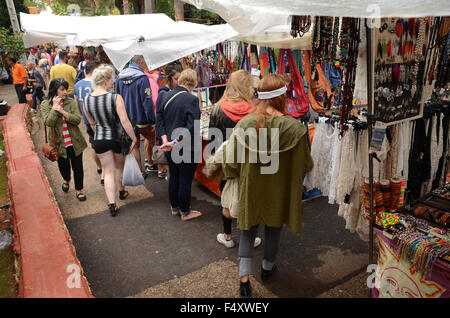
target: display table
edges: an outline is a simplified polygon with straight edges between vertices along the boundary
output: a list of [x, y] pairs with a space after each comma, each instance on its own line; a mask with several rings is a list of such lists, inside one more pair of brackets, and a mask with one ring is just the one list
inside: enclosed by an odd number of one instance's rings
[[399, 258], [397, 251], [391, 240], [385, 236], [381, 230], [374, 228], [374, 232], [378, 238], [379, 251], [378, 264], [376, 272], [376, 286], [372, 288], [372, 297], [375, 298], [409, 298], [446, 298], [450, 297], [450, 264], [441, 259], [436, 260], [429, 278], [425, 279], [424, 274], [416, 271], [412, 268], [412, 264], [405, 258]]
[[[205, 163], [203, 159], [202, 162], [198, 164], [194, 177], [195, 181], [196, 180], [209, 190], [215, 194], [220, 197], [221, 193], [220, 188], [220, 186], [218, 182], [212, 179], [208, 179], [203, 173], [202, 170], [205, 165]], [[310, 138], [310, 142], [312, 143], [313, 138], [315, 130], [315, 126], [311, 123], [308, 127], [309, 136]], [[202, 142], [202, 153], [208, 143], [208, 140], [203, 139]]]

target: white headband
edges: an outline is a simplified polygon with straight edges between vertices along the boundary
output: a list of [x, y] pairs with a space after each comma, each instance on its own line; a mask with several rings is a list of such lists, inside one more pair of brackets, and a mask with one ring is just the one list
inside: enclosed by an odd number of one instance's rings
[[258, 90], [258, 99], [269, 99], [283, 95], [287, 90], [286, 86], [284, 86], [280, 88], [272, 91], [268, 91], [260, 92]]

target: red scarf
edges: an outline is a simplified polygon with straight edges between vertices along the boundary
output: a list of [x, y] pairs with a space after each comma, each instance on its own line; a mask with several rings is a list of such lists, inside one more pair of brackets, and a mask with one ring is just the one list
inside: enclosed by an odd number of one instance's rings
[[231, 101], [227, 100], [220, 102], [220, 104], [221, 108], [227, 117], [229, 117], [232, 121], [236, 123], [240, 121], [240, 120], [248, 115], [253, 108], [254, 107], [250, 104], [246, 102], [239, 102], [235, 103]]
[[[67, 122], [63, 115], [62, 119], [63, 123], [62, 130], [63, 134], [63, 138], [64, 142], [66, 148], [73, 145], [70, 134], [68, 128]], [[63, 104], [61, 104], [61, 107], [63, 107]]]

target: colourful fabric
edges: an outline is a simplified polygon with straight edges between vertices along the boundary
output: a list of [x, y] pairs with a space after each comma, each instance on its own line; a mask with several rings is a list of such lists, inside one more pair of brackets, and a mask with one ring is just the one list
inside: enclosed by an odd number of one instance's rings
[[375, 285], [372, 290], [374, 297], [387, 298], [446, 298], [450, 297], [450, 265], [439, 259], [435, 262], [429, 277], [425, 277], [425, 273], [417, 270], [413, 263], [402, 257], [400, 257], [397, 249], [394, 245], [392, 241], [385, 237], [379, 229], [373, 229], [378, 238], [379, 253], [378, 262], [375, 274]]

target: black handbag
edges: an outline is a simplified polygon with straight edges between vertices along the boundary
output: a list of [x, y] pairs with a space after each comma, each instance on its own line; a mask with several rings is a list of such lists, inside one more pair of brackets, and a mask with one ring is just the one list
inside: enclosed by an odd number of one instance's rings
[[128, 135], [122, 125], [119, 117], [116, 111], [115, 104], [116, 97], [117, 95], [116, 94], [112, 94], [113, 102], [112, 100], [112, 105], [114, 105], [113, 110], [115, 118], [115, 141], [118, 142], [121, 148], [121, 153], [125, 155], [126, 155], [130, 152], [130, 148], [132, 143], [132, 140]]

